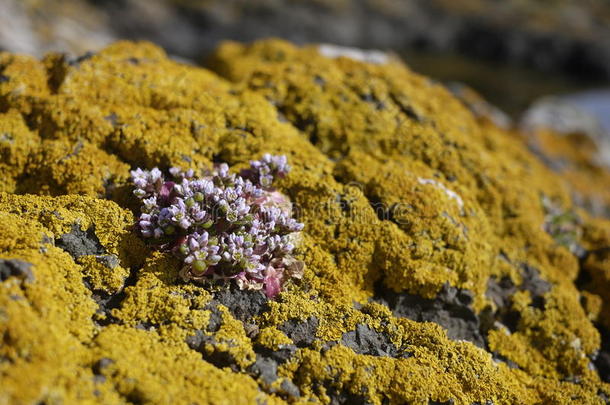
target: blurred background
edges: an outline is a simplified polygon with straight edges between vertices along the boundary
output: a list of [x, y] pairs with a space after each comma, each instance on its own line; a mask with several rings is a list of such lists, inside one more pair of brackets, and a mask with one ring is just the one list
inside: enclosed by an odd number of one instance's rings
[[391, 52], [401, 57], [412, 69], [441, 81], [461, 96], [477, 102], [475, 90], [497, 107], [493, 112], [500, 122], [530, 126], [546, 120], [549, 126], [575, 127], [610, 133], [610, 0], [250, 0], [0, 0], [0, 50], [41, 56], [52, 50], [78, 55], [100, 48], [116, 39], [146, 39], [162, 46], [172, 57], [199, 64], [220, 40], [231, 39], [246, 42], [265, 37], [280, 37], [300, 44], [318, 42]]

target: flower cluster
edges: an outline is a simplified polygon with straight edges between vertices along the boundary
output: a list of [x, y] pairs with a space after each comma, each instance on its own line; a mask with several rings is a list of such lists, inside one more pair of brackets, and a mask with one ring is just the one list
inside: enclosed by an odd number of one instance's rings
[[274, 178], [285, 176], [290, 169], [285, 156], [273, 156], [266, 153], [261, 160], [250, 162], [250, 169], [242, 170], [239, 175], [230, 173], [228, 164], [221, 164], [197, 177], [193, 170], [183, 171], [177, 168], [171, 168], [167, 179], [159, 169], [146, 170], [138, 169], [131, 172], [135, 195], [142, 201], [141, 212], [137, 226], [143, 237], [153, 239], [162, 250], [171, 251], [183, 260], [181, 275], [186, 280], [200, 281], [208, 279], [234, 280], [241, 289], [264, 289], [265, 294], [271, 298], [278, 294], [288, 277], [301, 278], [304, 264], [295, 259], [292, 254], [303, 226], [292, 217], [292, 206], [287, 197], [271, 188]]

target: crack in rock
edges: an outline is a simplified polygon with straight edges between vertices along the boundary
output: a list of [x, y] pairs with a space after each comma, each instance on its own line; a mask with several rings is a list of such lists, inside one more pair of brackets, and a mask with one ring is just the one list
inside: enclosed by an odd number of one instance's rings
[[324, 385], [326, 389], [326, 394], [330, 399], [330, 405], [371, 405], [372, 403], [368, 398], [363, 395], [355, 394], [344, 389], [339, 389], [328, 382]]
[[268, 348], [259, 345], [255, 345], [254, 349], [256, 353], [264, 357], [270, 358], [279, 364], [283, 364], [289, 360], [293, 357], [297, 350], [296, 345], [292, 344], [283, 344], [279, 346], [279, 350], [272, 350]]
[[607, 329], [598, 324], [598, 329], [601, 335], [601, 347], [599, 352], [595, 358], [594, 363], [601, 380], [607, 383], [610, 383], [610, 334]]
[[[203, 360], [208, 362], [219, 368], [229, 367], [235, 372], [239, 372], [239, 367], [236, 360], [230, 352], [221, 349], [217, 344], [218, 343], [215, 337], [205, 334], [200, 330], [196, 330], [194, 335], [188, 336], [186, 339], [186, 343], [191, 349], [201, 353]], [[205, 345], [210, 343], [211, 350]]]
[[[125, 288], [136, 285], [137, 279], [137, 270], [131, 269], [128, 277], [124, 280], [123, 284], [118, 291], [112, 294], [100, 289], [95, 289], [87, 279], [83, 279], [83, 283], [92, 293], [91, 298], [99, 305], [95, 315], [94, 320], [99, 326], [106, 326], [110, 324], [118, 322], [116, 318], [111, 313], [113, 309], [118, 309], [126, 296]], [[117, 266], [119, 263], [118, 257], [114, 255], [103, 255], [101, 256], [96, 256], [96, 260], [104, 264], [111, 269]]]
[[519, 267], [522, 275], [522, 283], [517, 287], [509, 277], [505, 276], [499, 280], [495, 277], [491, 277], [488, 281], [486, 295], [496, 306], [495, 312], [488, 311], [485, 316], [481, 315], [483, 319], [483, 330], [487, 330], [493, 327], [495, 322], [499, 322], [513, 332], [517, 331], [518, 326], [521, 316], [519, 312], [511, 309], [511, 304], [512, 296], [518, 291], [528, 291], [532, 299], [531, 306], [538, 309], [544, 310], [546, 302], [544, 295], [552, 289], [552, 284], [544, 280], [540, 277], [540, 273], [536, 268], [523, 262]]
[[532, 298], [532, 306], [539, 309], [544, 309], [545, 303], [543, 295], [550, 291], [552, 287], [550, 283], [544, 280], [540, 276], [540, 272], [536, 268], [525, 263], [521, 264], [521, 273], [523, 280], [520, 289], [529, 291]]

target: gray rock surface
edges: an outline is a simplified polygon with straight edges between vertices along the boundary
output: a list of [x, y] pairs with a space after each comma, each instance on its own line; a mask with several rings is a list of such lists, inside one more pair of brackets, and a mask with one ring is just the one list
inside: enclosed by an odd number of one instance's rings
[[25, 281], [29, 282], [33, 282], [35, 279], [34, 275], [31, 269], [32, 264], [21, 260], [15, 259], [7, 259], [9, 260], [0, 259], [0, 282], [7, 280], [10, 277], [16, 277]]

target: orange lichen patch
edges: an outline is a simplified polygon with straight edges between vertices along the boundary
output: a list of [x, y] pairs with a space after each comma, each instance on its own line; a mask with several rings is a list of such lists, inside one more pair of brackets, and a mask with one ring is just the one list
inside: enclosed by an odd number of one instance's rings
[[9, 79], [0, 81], [0, 109], [5, 110], [12, 108], [16, 108], [24, 113], [28, 113], [32, 111], [34, 101], [49, 96], [48, 77], [48, 73], [43, 64], [38, 61], [33, 57], [24, 55], [15, 55], [7, 53], [0, 53], [0, 70], [4, 78]]
[[[0, 402], [63, 401], [108, 402], [135, 401], [161, 403], [183, 398], [187, 403], [320, 402], [422, 403], [453, 400], [455, 404], [486, 403], [602, 402], [597, 392], [610, 393], [589, 364], [601, 341], [592, 321], [602, 305], [600, 320], [605, 318], [607, 297], [592, 290], [583, 310], [575, 283], [581, 267], [573, 253], [545, 231], [547, 200], [564, 210], [574, 209], [565, 181], [544, 167], [514, 135], [476, 118], [446, 90], [391, 59], [386, 65], [370, 65], [345, 58], [327, 59], [314, 47], [299, 48], [282, 41], [264, 41], [248, 46], [228, 42], [215, 53], [211, 65], [218, 73], [172, 61], [152, 44], [121, 42], [82, 60], [49, 54], [41, 63], [31, 58], [0, 54], [0, 70], [10, 79], [0, 84], [0, 154], [6, 175], [0, 179], [0, 259], [30, 262], [34, 281], [10, 275], [23, 265], [3, 262], [10, 276], [0, 283], [0, 337], [0, 387]], [[171, 254], [152, 250], [135, 234], [133, 209], [136, 205], [127, 180], [129, 167], [208, 167], [214, 162], [227, 162], [238, 170], [263, 153], [286, 154], [293, 169], [276, 187], [290, 198], [305, 229], [296, 255], [307, 264], [303, 280], [291, 282], [275, 301], [261, 304], [255, 292], [225, 291], [223, 286], [186, 284], [179, 276], [180, 264]], [[610, 242], [608, 222], [584, 222], [581, 242], [585, 249], [599, 249]], [[443, 316], [412, 321], [401, 316], [410, 302]], [[452, 338], [452, 322], [475, 329], [479, 346]], [[604, 275], [606, 259], [591, 255], [586, 265]], [[384, 290], [399, 297], [390, 304]]]
[[22, 174], [28, 162], [28, 157], [31, 151], [39, 150], [40, 138], [28, 129], [26, 124], [18, 111], [11, 109], [7, 113], [1, 114], [0, 123], [0, 170], [2, 173], [2, 179], [0, 182], [0, 192], [15, 192], [19, 180], [18, 176]]
[[93, 301], [85, 299], [86, 289], [82, 283], [80, 270], [66, 253], [42, 241], [44, 235], [50, 233], [36, 221], [6, 213], [3, 208], [1, 225], [0, 256], [6, 260], [18, 260], [30, 266], [31, 278], [10, 277], [0, 285], [0, 339], [3, 343], [0, 347], [0, 377], [3, 387], [0, 400], [6, 403], [33, 402], [42, 398], [50, 400], [60, 398], [64, 401], [76, 401], [81, 398], [92, 400], [94, 387], [91, 373], [86, 366], [87, 350], [85, 346], [95, 332], [90, 320], [94, 310]]
[[193, 301], [182, 287], [176, 286], [178, 263], [174, 258], [156, 252], [152, 257], [147, 260], [144, 266], [140, 271], [136, 285], [126, 289], [126, 295], [122, 309], [114, 309], [114, 315], [125, 323], [135, 327], [138, 323], [161, 324], [167, 322], [182, 327], [192, 326], [196, 328], [204, 325], [197, 321], [193, 321], [190, 317], [196, 314], [191, 312], [194, 303], [198, 303], [195, 307], [202, 309], [209, 296], [205, 291]]
[[241, 370], [245, 370], [249, 366], [255, 361], [256, 356], [251, 346], [251, 343], [247, 336], [242, 323], [232, 317], [227, 309], [221, 307], [220, 311], [223, 322], [220, 328], [214, 335], [216, 341], [214, 344], [206, 343], [205, 350], [214, 352], [219, 351], [227, 353], [235, 359], [235, 363]]
[[[82, 267], [82, 272], [85, 279], [89, 282], [92, 289], [104, 291], [109, 294], [114, 294], [120, 291], [129, 275], [129, 270], [117, 264], [109, 266], [104, 260], [104, 256], [88, 255], [78, 257], [78, 262]], [[118, 258], [115, 260], [118, 262]]]
[[[321, 151], [338, 160], [334, 171], [335, 177], [345, 183], [354, 182], [375, 208], [380, 207], [379, 217], [394, 223], [383, 224], [381, 238], [377, 239], [374, 265], [391, 288], [432, 296], [444, 281], [479, 293], [474, 304], [481, 309], [485, 304], [483, 294], [489, 275], [516, 275], [519, 271], [506, 271], [506, 266], [496, 266], [498, 255], [505, 255], [514, 266], [527, 262], [536, 266], [544, 277], [556, 284], [550, 293], [549, 302], [557, 300], [559, 307], [544, 310], [552, 320], [544, 320], [539, 317], [517, 334], [528, 335], [528, 328], [550, 330], [561, 335], [553, 340], [567, 342], [577, 338], [591, 350], [600, 342], [597, 333], [580, 314], [565, 315], [567, 307], [578, 306], [578, 294], [572, 283], [578, 271], [578, 261], [562, 247], [556, 246], [542, 228], [544, 212], [539, 201], [544, 195], [570, 206], [566, 188], [508, 134], [489, 124], [477, 125], [466, 111], [447, 97], [446, 91], [409, 72], [398, 63], [385, 66], [366, 65], [346, 59], [330, 60], [320, 57], [314, 47], [299, 49], [278, 41], [259, 43], [246, 47], [233, 43], [222, 46], [213, 59], [213, 65], [219, 72], [240, 85], [263, 94], [275, 104], [285, 117], [304, 133]], [[537, 337], [526, 338], [530, 346]], [[553, 355], [558, 356], [563, 346], [559, 346]], [[584, 370], [587, 365], [581, 362], [579, 369]]]
[[542, 156], [547, 164], [562, 177], [569, 187], [575, 202], [595, 215], [602, 215], [607, 216], [610, 211], [610, 173], [607, 168], [602, 165], [598, 158], [599, 151], [595, 141], [584, 133], [558, 134], [542, 128], [527, 134], [526, 140], [532, 149]]
[[199, 354], [190, 350], [184, 343], [163, 340], [155, 333], [113, 325], [103, 330], [95, 339], [96, 348], [94, 356], [98, 359], [113, 359], [101, 371], [108, 381], [99, 387], [99, 391], [110, 398], [117, 393], [131, 402], [165, 403], [177, 401], [187, 403], [235, 404], [248, 404], [264, 401], [271, 404], [278, 402], [259, 391], [254, 381], [247, 376], [233, 373], [228, 370], [220, 370], [206, 362], [202, 361]]
[[[517, 403], [532, 394], [515, 384], [514, 376], [508, 377], [509, 371], [505, 366], [495, 366], [488, 354], [467, 344], [453, 343], [448, 347], [439, 346], [440, 341], [434, 341], [435, 327], [408, 328], [414, 333], [427, 335], [432, 340], [425, 343], [418, 342], [418, 347], [413, 352], [413, 357], [396, 360], [384, 357], [362, 356], [355, 356], [349, 348], [338, 345], [322, 353], [312, 350], [304, 350], [301, 354], [301, 365], [295, 372], [295, 377], [307, 387], [312, 382], [311, 377], [315, 375], [317, 380], [323, 380], [325, 385], [318, 387], [306, 388], [308, 394], [319, 396], [322, 401], [329, 401], [329, 392], [347, 390], [353, 401], [364, 393], [378, 399], [375, 403], [381, 403], [382, 398], [393, 403], [399, 403], [406, 400], [413, 403], [425, 403], [429, 400], [446, 401], [452, 398], [459, 398], [458, 403], [470, 403], [484, 399], [496, 402]], [[472, 370], [478, 374], [476, 378], [471, 377]], [[501, 375], [506, 375], [507, 379], [502, 379]]]
[[588, 317], [592, 321], [598, 321], [600, 313], [602, 308], [603, 302], [602, 298], [598, 295], [587, 291], [581, 291], [582, 296], [581, 300], [583, 304], [583, 307]]
[[[494, 260], [499, 244], [489, 238], [518, 232], [538, 245], [548, 245], [548, 239], [536, 224], [543, 221], [538, 197], [543, 194], [568, 201], [560, 182], [547, 181], [549, 174], [519, 145], [493, 126], [479, 127], [471, 115], [441, 87], [407, 71], [402, 65], [394, 63], [382, 66], [366, 65], [344, 58], [332, 60], [321, 57], [315, 47], [299, 49], [278, 41], [257, 43], [247, 47], [231, 43], [220, 48], [212, 62], [219, 72], [270, 99], [290, 122], [303, 131], [320, 150], [339, 161], [334, 170], [335, 177], [348, 184], [356, 184], [373, 204], [387, 211], [381, 213], [407, 231], [426, 232], [412, 248], [424, 250], [431, 241], [453, 248], [457, 254], [453, 254], [454, 271], [465, 247], [464, 230], [470, 229], [487, 243], [496, 245], [496, 251], [473, 255], [484, 263], [468, 267], [470, 271]], [[523, 246], [515, 245], [519, 238], [506, 238], [505, 253], [510, 256], [523, 255]], [[481, 290], [485, 280], [476, 281], [476, 277], [463, 277], [470, 283], [465, 287]], [[478, 242], [466, 246], [476, 251]], [[402, 289], [406, 287], [392, 283], [393, 288]], [[527, 184], [516, 179], [531, 178]], [[398, 211], [398, 218], [391, 218], [393, 211]], [[439, 265], [443, 260], [433, 259]]]
[[121, 208], [115, 202], [74, 195], [54, 198], [29, 195], [24, 196], [0, 193], [0, 205], [2, 212], [15, 214], [22, 218], [30, 220], [40, 224], [47, 230], [47, 237], [51, 239], [59, 237], [63, 234], [69, 233], [75, 224], [82, 230], [93, 228], [97, 237], [107, 252], [117, 255], [125, 266], [140, 266], [146, 251], [143, 242], [129, 230], [134, 220], [131, 212]]
[[268, 327], [262, 329], [258, 335], [256, 343], [273, 350], [278, 350], [282, 345], [291, 344], [293, 341], [275, 327]]
[[66, 139], [60, 140], [45, 140], [41, 142], [41, 148], [39, 154], [33, 157], [30, 161], [21, 180], [17, 185], [17, 191], [21, 193], [30, 192], [55, 195], [72, 194], [85, 194], [102, 196], [106, 194], [105, 185], [112, 181], [125, 180], [126, 175], [121, 173], [128, 172], [129, 166], [95, 146], [87, 142], [81, 142], [75, 143]]

